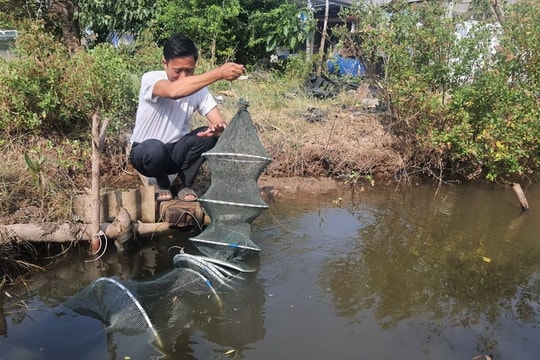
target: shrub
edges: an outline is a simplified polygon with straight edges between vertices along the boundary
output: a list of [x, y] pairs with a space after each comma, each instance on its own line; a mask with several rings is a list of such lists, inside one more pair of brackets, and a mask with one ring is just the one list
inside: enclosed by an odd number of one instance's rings
[[[488, 180], [495, 180], [506, 176], [523, 175], [538, 169], [540, 162], [540, 120], [538, 108], [540, 89], [540, 48], [540, 8], [534, 1], [526, 0], [505, 9], [506, 18], [502, 24], [484, 21], [466, 22], [462, 19], [448, 17], [443, 3], [437, 1], [414, 5], [401, 1], [392, 2], [389, 15], [381, 13], [381, 9], [360, 4], [349, 11], [346, 15], [358, 18], [357, 32], [338, 31], [342, 43], [353, 44], [362, 49], [361, 56], [363, 62], [369, 67], [374, 58], [380, 57], [384, 62], [385, 78], [366, 78], [378, 87], [389, 104], [393, 120], [391, 126], [408, 147], [410, 164], [427, 172], [448, 170], [472, 179], [484, 174]], [[465, 23], [469, 28], [465, 36], [457, 37], [457, 32]]]
[[91, 116], [94, 112], [99, 111], [102, 117], [109, 117], [111, 130], [119, 130], [125, 127], [126, 121], [131, 122], [136, 105], [138, 88], [134, 75], [130, 73], [128, 65], [118, 54], [117, 50], [108, 44], [100, 44], [91, 50], [77, 53], [70, 58], [69, 69], [64, 75], [63, 81], [58, 85], [63, 98], [59, 120], [63, 123], [74, 125], [80, 124], [86, 127]]
[[38, 131], [43, 127], [48, 128], [57, 121], [59, 108], [62, 102], [62, 97], [58, 90], [58, 85], [61, 81], [64, 74], [64, 68], [69, 58], [69, 54], [66, 48], [61, 45], [50, 35], [43, 32], [37, 22], [27, 31], [22, 31], [16, 41], [17, 60], [0, 62], [0, 97], [2, 101], [0, 105], [0, 128], [8, 133], [20, 131]]
[[51, 36], [44, 32], [37, 22], [30, 28], [20, 33], [16, 45], [18, 60], [0, 62], [0, 95], [3, 100], [0, 103], [0, 129], [9, 134], [25, 132], [44, 133], [54, 130], [65, 132], [75, 131], [82, 128], [89, 129], [91, 114], [97, 111], [110, 118], [112, 127], [116, 129], [124, 127], [127, 119], [131, 122], [136, 104], [137, 85], [127, 63], [111, 45], [103, 44], [89, 51], [83, 51], [72, 54]]

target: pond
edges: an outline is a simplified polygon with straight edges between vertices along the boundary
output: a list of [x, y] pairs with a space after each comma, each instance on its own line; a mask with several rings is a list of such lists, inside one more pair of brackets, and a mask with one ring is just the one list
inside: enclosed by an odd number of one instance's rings
[[496, 359], [537, 359], [540, 353], [540, 250], [540, 186], [524, 187], [531, 210], [522, 214], [517, 198], [510, 188], [466, 184], [437, 187], [429, 185], [382, 189], [377, 187], [351, 193], [349, 188], [318, 195], [300, 194], [269, 201], [270, 208], [252, 222], [252, 239], [262, 250], [245, 262], [256, 269], [237, 289], [219, 295], [219, 306], [208, 296], [182, 300], [182, 321], [171, 321], [157, 309], [150, 320], [157, 324], [159, 341], [151, 331], [115, 331], [88, 313], [73, 312], [64, 302], [101, 276], [138, 282], [162, 277], [173, 269], [171, 249], [177, 246], [190, 250], [189, 237], [195, 233], [179, 232], [173, 237], [159, 239], [132, 258], [123, 258], [111, 250], [97, 262], [87, 261], [84, 249], [76, 248], [52, 269], [34, 276], [21, 289], [10, 289], [0, 310], [0, 360], [65, 359], [367, 359], [473, 359], [481, 354]]

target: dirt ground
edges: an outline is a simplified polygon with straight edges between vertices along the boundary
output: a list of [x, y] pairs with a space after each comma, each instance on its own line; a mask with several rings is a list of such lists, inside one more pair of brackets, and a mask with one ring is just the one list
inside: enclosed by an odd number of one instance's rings
[[272, 196], [285, 196], [289, 193], [300, 193], [298, 192], [306, 193], [319, 194], [335, 190], [342, 186], [341, 182], [331, 178], [306, 178], [298, 177], [276, 178], [268, 176], [261, 176], [259, 179], [259, 185], [263, 194], [268, 194]]
[[[293, 193], [301, 193], [320, 194], [332, 191], [344, 186], [343, 181], [329, 177], [311, 177], [289, 176], [285, 175], [276, 177], [266, 174], [262, 174], [258, 179], [258, 183], [263, 197], [278, 198]], [[135, 173], [134, 169], [129, 167], [128, 171], [124, 172], [123, 175], [115, 177], [114, 182], [109, 182], [109, 187], [119, 189], [134, 189], [141, 185], [142, 181]], [[202, 175], [194, 184], [194, 188], [199, 195], [203, 195], [210, 185], [209, 176]]]
[[[282, 143], [270, 144], [267, 148], [273, 160], [264, 173], [274, 177], [287, 177], [291, 176], [308, 177], [329, 177], [340, 180], [361, 180], [361, 176], [391, 177], [403, 168], [404, 162], [401, 155], [396, 151], [398, 140], [388, 132], [383, 123], [383, 117], [378, 114], [371, 114], [359, 109], [353, 109], [344, 110], [326, 114], [322, 120], [310, 123], [304, 130], [303, 136], [295, 141], [288, 141], [285, 137]], [[264, 143], [265, 134], [261, 135]]]

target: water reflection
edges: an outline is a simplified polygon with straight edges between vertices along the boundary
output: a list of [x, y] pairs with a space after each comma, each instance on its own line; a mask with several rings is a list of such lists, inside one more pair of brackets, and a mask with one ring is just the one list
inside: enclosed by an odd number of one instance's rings
[[[349, 251], [326, 262], [323, 272], [323, 285], [331, 290], [335, 307], [340, 316], [353, 317], [365, 309], [372, 309], [383, 330], [400, 325], [400, 321], [419, 317], [433, 321], [432, 333], [439, 334], [444, 330], [456, 327], [469, 328], [479, 324], [501, 325], [513, 321], [535, 327], [539, 320], [539, 268], [540, 250], [535, 220], [529, 215], [520, 213], [515, 201], [510, 202], [504, 192], [469, 186], [470, 191], [447, 188], [435, 197], [421, 196], [413, 191], [392, 196], [372, 210], [370, 223], [358, 229], [358, 237], [347, 244]], [[488, 331], [481, 339], [481, 352], [488, 353], [496, 349], [498, 333]], [[499, 196], [485, 196], [487, 191], [495, 191]], [[360, 213], [361, 221], [365, 221], [365, 214]]]
[[[476, 189], [476, 198], [464, 192], [443, 192], [436, 198], [409, 193], [388, 201], [372, 212], [372, 221], [358, 230], [358, 237], [350, 246], [352, 251], [341, 257], [328, 260], [325, 282], [335, 296], [335, 304], [341, 315], [350, 316], [365, 308], [374, 308], [383, 328], [395, 325], [401, 320], [421, 315], [437, 319], [446, 318], [451, 319], [450, 325], [469, 326], [479, 322], [481, 316], [486, 316], [489, 321], [493, 321], [503, 313], [525, 323], [537, 322], [539, 316], [530, 303], [539, 299], [535, 296], [532, 300], [530, 295], [535, 294], [539, 284], [536, 278], [540, 248], [531, 242], [533, 238], [531, 219], [515, 210], [515, 204], [501, 204], [499, 199], [491, 196], [491, 203], [477, 193], [482, 190]], [[482, 208], [500, 210], [480, 212]]]
[[[123, 258], [108, 252], [101, 263], [87, 263], [85, 253], [67, 258], [52, 271], [43, 273], [28, 282], [28, 296], [23, 288], [10, 290], [11, 298], [4, 298], [5, 335], [0, 340], [0, 359], [123, 359], [125, 355], [135, 359], [207, 359], [231, 357], [249, 359], [305, 358], [314, 359], [471, 359], [478, 354], [490, 354], [497, 359], [536, 359], [540, 346], [535, 340], [540, 334], [540, 239], [538, 234], [540, 190], [533, 187], [526, 189], [531, 211], [523, 215], [514, 194], [508, 189], [466, 185], [437, 189], [429, 185], [399, 189], [376, 189], [351, 195], [346, 188], [318, 196], [303, 195], [269, 203], [270, 209], [253, 223], [252, 238], [261, 248], [261, 254], [247, 260], [258, 271], [235, 291], [221, 293], [222, 309], [211, 306], [207, 297], [182, 299], [180, 308], [156, 309], [155, 322], [164, 342], [156, 347], [148, 333], [132, 335], [108, 331], [107, 324], [72, 312], [63, 306], [65, 301], [101, 276], [114, 276], [119, 279], [142, 282], [161, 276], [171, 270], [171, 245], [181, 246], [190, 253], [189, 234], [157, 241], [133, 258]], [[183, 320], [171, 323], [171, 313]]]
[[[264, 290], [255, 279], [255, 274], [250, 274], [234, 287], [234, 291], [220, 292], [218, 300], [207, 292], [197, 293], [185, 280], [185, 273], [179, 274], [183, 269], [171, 269], [174, 252], [170, 250], [178, 247], [191, 250], [187, 237], [175, 237], [156, 239], [156, 244], [147, 247], [135, 258], [126, 258], [110, 251], [99, 262], [87, 262], [85, 253], [75, 254], [58, 263], [54, 270], [42, 273], [30, 281], [27, 294], [22, 287], [9, 292], [9, 298], [3, 297], [7, 311], [2, 320], [8, 319], [9, 325], [3, 329], [6, 341], [0, 340], [0, 359], [123, 359], [127, 356], [132, 358], [187, 359], [212, 358], [202, 354], [211, 351], [225, 352], [232, 349], [238, 354], [246, 347], [264, 337]], [[107, 291], [111, 288], [119, 290], [115, 283], [130, 290], [147, 311], [144, 315], [134, 310], [133, 301], [123, 301], [130, 297], [121, 291]], [[175, 286], [172, 292], [170, 284], [178, 284], [191, 291], [184, 292]], [[257, 267], [257, 259], [252, 259], [249, 265]], [[151, 327], [146, 326], [145, 318], [151, 323]]]

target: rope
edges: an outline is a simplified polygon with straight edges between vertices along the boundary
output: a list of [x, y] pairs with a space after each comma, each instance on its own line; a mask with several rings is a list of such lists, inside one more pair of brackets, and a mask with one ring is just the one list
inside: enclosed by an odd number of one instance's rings
[[[95, 258], [93, 259], [85, 260], [85, 262], [91, 262], [99, 260], [105, 253], [107, 248], [107, 239], [108, 239], [105, 233], [101, 230], [99, 232], [93, 235], [93, 236], [97, 236], [99, 240], [99, 247], [97, 253], [96, 251], [96, 255], [101, 250], [102, 250], [101, 254]], [[105, 246], [101, 246], [103, 245], [103, 243], [101, 240], [102, 235], [105, 241], [104, 242]]]

